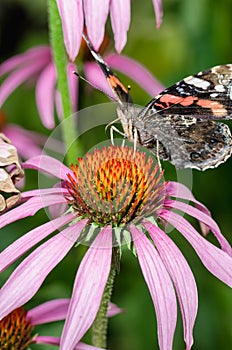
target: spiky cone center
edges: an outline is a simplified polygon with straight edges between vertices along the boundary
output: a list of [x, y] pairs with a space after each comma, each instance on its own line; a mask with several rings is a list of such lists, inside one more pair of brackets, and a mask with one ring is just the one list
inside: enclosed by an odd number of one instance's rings
[[0, 321], [0, 349], [2, 350], [6, 349], [7, 350], [26, 350], [31, 343], [33, 343], [33, 339], [32, 332], [34, 328], [31, 324], [27, 317], [27, 312], [20, 307], [9, 314]]
[[134, 152], [133, 148], [117, 146], [110, 146], [101, 150], [95, 149], [93, 153], [87, 153], [84, 158], [79, 158], [76, 165], [71, 165], [73, 175], [69, 175], [66, 184], [69, 194], [67, 197], [69, 203], [80, 216], [89, 218], [90, 222], [94, 222], [101, 226], [102, 225], [110, 224], [114, 227], [118, 227], [123, 226], [133, 220], [150, 214], [154, 215], [161, 206], [165, 197], [165, 183], [163, 180], [163, 173], [159, 171], [158, 166], [154, 164], [154, 159], [139, 151]]

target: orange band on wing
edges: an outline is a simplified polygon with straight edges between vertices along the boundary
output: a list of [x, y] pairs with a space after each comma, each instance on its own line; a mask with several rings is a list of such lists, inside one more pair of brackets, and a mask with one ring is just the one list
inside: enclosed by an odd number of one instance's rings
[[214, 115], [219, 117], [227, 115], [227, 112], [223, 105], [215, 101], [207, 100], [205, 100], [201, 99], [197, 101], [197, 105], [201, 106], [199, 107], [207, 108], [211, 109]]
[[123, 91], [128, 94], [128, 92], [124, 85], [120, 82], [120, 80], [113, 75], [109, 75], [107, 78], [107, 80], [110, 86], [115, 89], [118, 87], [116, 86], [120, 86]]

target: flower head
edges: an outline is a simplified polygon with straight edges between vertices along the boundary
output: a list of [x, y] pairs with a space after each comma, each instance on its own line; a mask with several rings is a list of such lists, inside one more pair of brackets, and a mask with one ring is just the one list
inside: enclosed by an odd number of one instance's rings
[[[114, 244], [122, 245], [124, 235], [129, 233], [132, 240], [128, 246], [135, 249], [143, 274], [151, 295], [157, 315], [159, 344], [161, 350], [171, 350], [177, 315], [177, 295], [182, 315], [185, 341], [187, 350], [191, 348], [193, 341], [193, 327], [196, 317], [198, 300], [195, 279], [183, 255], [165, 231], [166, 224], [170, 223], [189, 241], [208, 270], [226, 284], [232, 287], [232, 253], [231, 248], [206, 208], [196, 200], [186, 187], [178, 183], [161, 181], [162, 177], [152, 159], [146, 157], [143, 153], [124, 147], [110, 147], [101, 151], [94, 151], [93, 155], [86, 155], [85, 159], [79, 159], [78, 164], [72, 166], [72, 171], [56, 160], [47, 156], [35, 157], [24, 164], [24, 168], [32, 168], [54, 175], [62, 180], [62, 186], [30, 191], [22, 193], [22, 204], [1, 216], [0, 228], [19, 219], [35, 214], [39, 209], [52, 205], [62, 206], [67, 202], [71, 208], [64, 214], [34, 229], [18, 239], [0, 254], [0, 270], [3, 270], [31, 248], [38, 245], [18, 266], [0, 290], [0, 317], [3, 317], [32, 298], [48, 274], [63, 258], [73, 246], [83, 241], [90, 245], [78, 269], [61, 340], [61, 349], [70, 350], [78, 343], [95, 319], [109, 274], [112, 261], [112, 249]], [[220, 249], [209, 242], [180, 214], [187, 213], [206, 225], [214, 234], [220, 245]], [[47, 237], [57, 229], [61, 231], [51, 238]], [[183, 202], [182, 200], [193, 202], [196, 206]], [[181, 213], [176, 213], [171, 209], [177, 209]], [[161, 228], [156, 224], [160, 222]], [[47, 238], [45, 242], [39, 243]]]
[[[66, 199], [72, 206], [75, 212], [80, 216], [89, 218], [91, 222], [101, 225], [123, 226], [134, 219], [138, 219], [152, 213], [156, 212], [163, 202], [165, 195], [164, 188], [165, 184], [161, 182], [162, 174], [159, 174], [158, 167], [154, 165], [151, 157], [147, 159], [146, 154], [138, 151], [134, 152], [133, 148], [111, 146], [107, 148], [105, 146], [100, 152], [97, 148], [92, 154], [87, 154], [85, 158], [79, 158], [77, 165], [72, 165], [73, 175], [69, 174], [66, 184], [69, 194]], [[155, 187], [157, 191], [153, 191]]]
[[[27, 311], [24, 307], [20, 307], [14, 310], [3, 318], [0, 322], [0, 349], [6, 349], [27, 350], [31, 344], [39, 343], [46, 345], [60, 345], [60, 338], [52, 336], [43, 336], [35, 332], [36, 325], [40, 325], [55, 321], [64, 320], [66, 316], [70, 300], [68, 299], [56, 299], [43, 303], [32, 309]], [[98, 348], [82, 343], [75, 344], [75, 350], [98, 350]], [[111, 303], [107, 313], [108, 317], [115, 315], [122, 311], [117, 306]]]

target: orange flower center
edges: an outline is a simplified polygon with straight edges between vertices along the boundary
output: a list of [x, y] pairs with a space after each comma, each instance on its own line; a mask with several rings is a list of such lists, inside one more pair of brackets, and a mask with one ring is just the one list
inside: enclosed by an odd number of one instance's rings
[[68, 202], [79, 215], [85, 217], [89, 217], [91, 221], [101, 225], [110, 224], [113, 226], [122, 226], [134, 219], [155, 211], [161, 206], [165, 196], [165, 183], [161, 181], [163, 174], [159, 172], [158, 166], [154, 164], [153, 158], [146, 156], [146, 153], [142, 153], [138, 151], [134, 152], [133, 148], [111, 146], [100, 150], [95, 150], [92, 154], [88, 153], [84, 158], [80, 158], [77, 165], [71, 165], [73, 172], [73, 176], [69, 175], [66, 184], [69, 194], [67, 198]]
[[31, 343], [33, 342], [33, 338], [31, 334], [34, 328], [32, 326], [29, 320], [26, 318], [27, 312], [20, 307], [9, 314], [0, 321], [0, 349], [13, 350], [26, 350]]

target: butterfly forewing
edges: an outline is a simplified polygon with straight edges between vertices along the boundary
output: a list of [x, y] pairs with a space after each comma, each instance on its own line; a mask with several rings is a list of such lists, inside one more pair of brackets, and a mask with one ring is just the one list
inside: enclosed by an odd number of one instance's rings
[[226, 64], [228, 65], [217, 66], [208, 70], [186, 78], [166, 89], [152, 100], [149, 104], [150, 108], [158, 112], [162, 116], [167, 114], [178, 115], [183, 115], [201, 118], [204, 119], [212, 119], [217, 120], [224, 119], [224, 120], [232, 118], [232, 64]]

